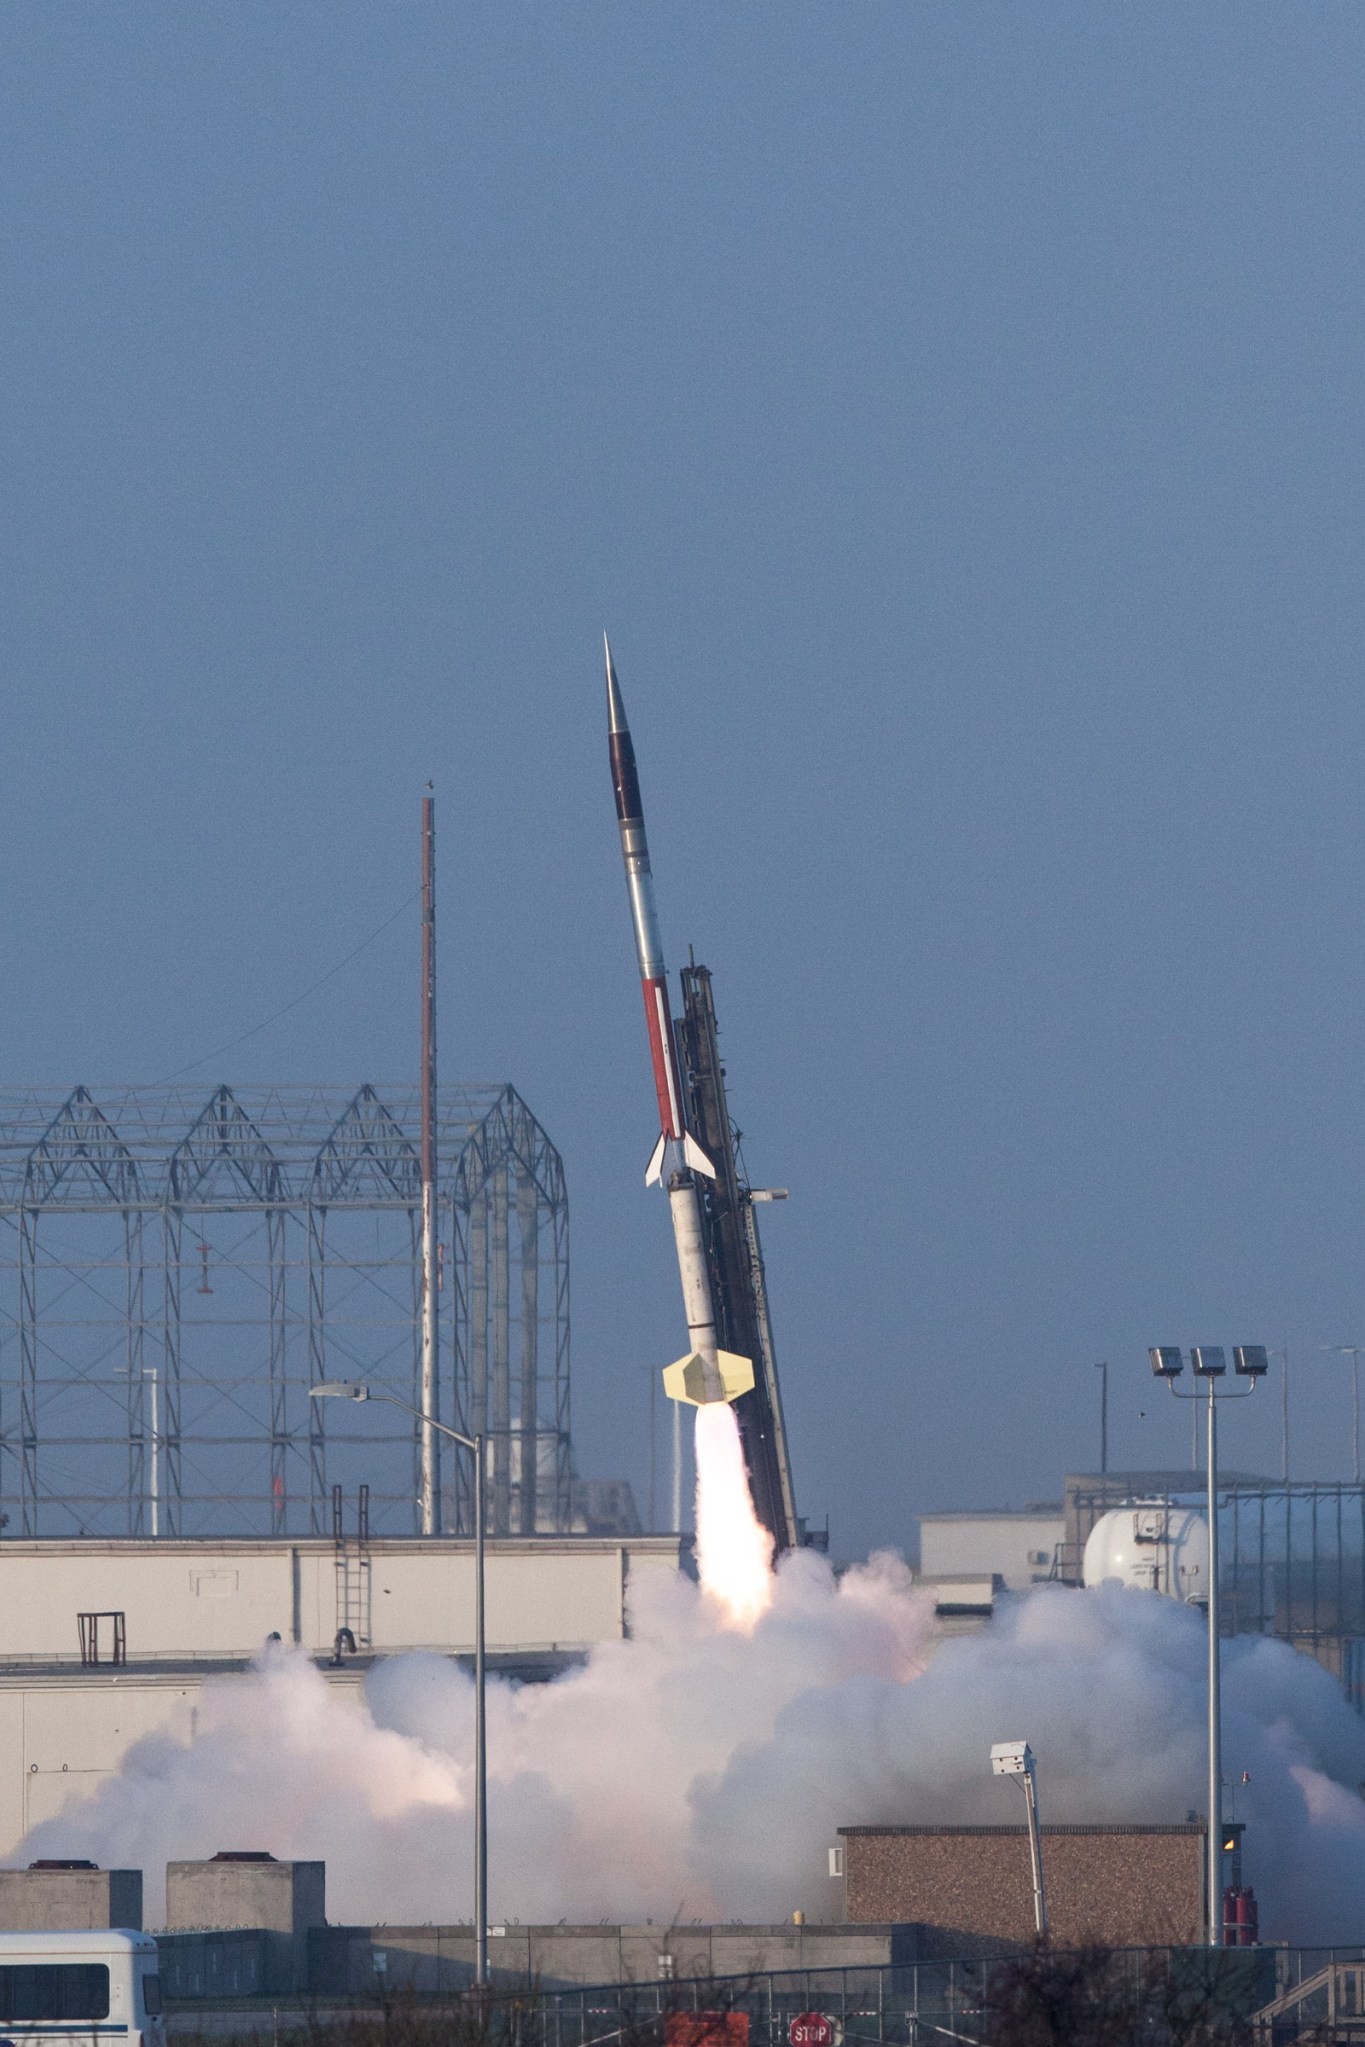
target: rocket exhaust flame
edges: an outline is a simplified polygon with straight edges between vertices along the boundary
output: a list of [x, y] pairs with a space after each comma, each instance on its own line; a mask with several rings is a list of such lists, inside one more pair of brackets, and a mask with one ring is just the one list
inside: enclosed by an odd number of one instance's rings
[[723, 1401], [696, 1407], [697, 1525], [696, 1549], [701, 1587], [719, 1606], [728, 1626], [749, 1633], [773, 1601], [772, 1538], [754, 1512], [737, 1420], [732, 1407]]

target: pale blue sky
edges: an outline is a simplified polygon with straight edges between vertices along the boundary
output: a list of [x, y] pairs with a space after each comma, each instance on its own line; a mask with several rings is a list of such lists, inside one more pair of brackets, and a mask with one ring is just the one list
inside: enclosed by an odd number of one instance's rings
[[[39, 1085], [158, 1078], [255, 1023], [337, 960], [414, 886], [419, 788], [434, 775], [440, 799], [442, 1070], [516, 1081], [564, 1151], [574, 1201], [576, 1442], [584, 1469], [642, 1474], [645, 1364], [676, 1354], [680, 1316], [665, 1208], [640, 1183], [655, 1123], [605, 761], [599, 632], [608, 625], [636, 732], [670, 960], [692, 943], [715, 972], [734, 1100], [755, 1175], [792, 1188], [766, 1235], [799, 1494], [845, 1553], [907, 1537], [916, 1510], [1048, 1495], [1096, 1450], [1095, 1357], [1112, 1360], [1114, 1458], [1154, 1463], [1182, 1454], [1181, 1417], [1150, 1395], [1148, 1341], [1288, 1341], [1298, 1359], [1297, 1472], [1347, 1471], [1345, 1372], [1317, 1346], [1365, 1336], [1362, 876], [1362, 224], [1365, 15], [1354, 5], [551, 5], [10, 2], [0, 14], [0, 429], [3, 433], [4, 1080]], [[413, 1074], [416, 917], [205, 1081]], [[1229, 1421], [1228, 1455], [1277, 1468], [1278, 1405]]]

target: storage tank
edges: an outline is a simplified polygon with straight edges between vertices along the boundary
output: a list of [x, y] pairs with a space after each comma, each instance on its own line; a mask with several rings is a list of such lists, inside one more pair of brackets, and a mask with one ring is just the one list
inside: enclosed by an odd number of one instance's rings
[[1106, 1512], [1092, 1528], [1083, 1552], [1082, 1577], [1085, 1587], [1093, 1587], [1112, 1579], [1133, 1587], [1152, 1590], [1185, 1603], [1208, 1604], [1208, 1530], [1205, 1516], [1198, 1509], [1160, 1499], [1139, 1501]]

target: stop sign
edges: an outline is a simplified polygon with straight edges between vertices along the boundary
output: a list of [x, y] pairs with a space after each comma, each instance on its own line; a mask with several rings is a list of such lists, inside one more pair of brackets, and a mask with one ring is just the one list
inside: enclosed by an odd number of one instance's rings
[[806, 2012], [795, 2016], [789, 2021], [788, 2032], [790, 2047], [840, 2047], [843, 2029], [839, 2021], [821, 2012]]

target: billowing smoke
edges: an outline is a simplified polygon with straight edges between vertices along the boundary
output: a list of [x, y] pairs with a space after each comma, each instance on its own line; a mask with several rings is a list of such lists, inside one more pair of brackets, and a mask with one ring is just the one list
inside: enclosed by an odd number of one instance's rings
[[[1201, 1616], [1148, 1592], [1049, 1588], [1009, 1603], [981, 1634], [937, 1642], [930, 1604], [899, 1559], [882, 1555], [840, 1577], [807, 1552], [783, 1561], [768, 1605], [747, 1634], [728, 1625], [715, 1600], [685, 1579], [644, 1578], [631, 1603], [631, 1639], [596, 1649], [585, 1666], [543, 1687], [495, 1683], [490, 1702], [491, 1904], [495, 1917], [527, 1921], [778, 1918], [801, 1906], [813, 1918], [836, 1910], [825, 1854], [840, 1824], [1018, 1823], [1017, 1791], [988, 1772], [991, 1742], [1027, 1737], [1038, 1756], [1044, 1822], [1178, 1822], [1203, 1805], [1205, 1636]], [[436, 1656], [404, 1656], [374, 1667], [358, 1709], [294, 1652], [275, 1650], [248, 1676], [207, 1685], [191, 1732], [142, 1742], [97, 1797], [37, 1829], [19, 1855], [76, 1854], [144, 1869], [152, 1885], [165, 1861], [245, 1846], [328, 1861], [330, 1916], [352, 1922], [469, 1919], [473, 1689], [457, 1668]], [[1268, 1936], [1318, 1942], [1357, 1940], [1365, 1874], [1365, 1729], [1327, 1673], [1283, 1645], [1251, 1638], [1226, 1645], [1225, 1761]]]

